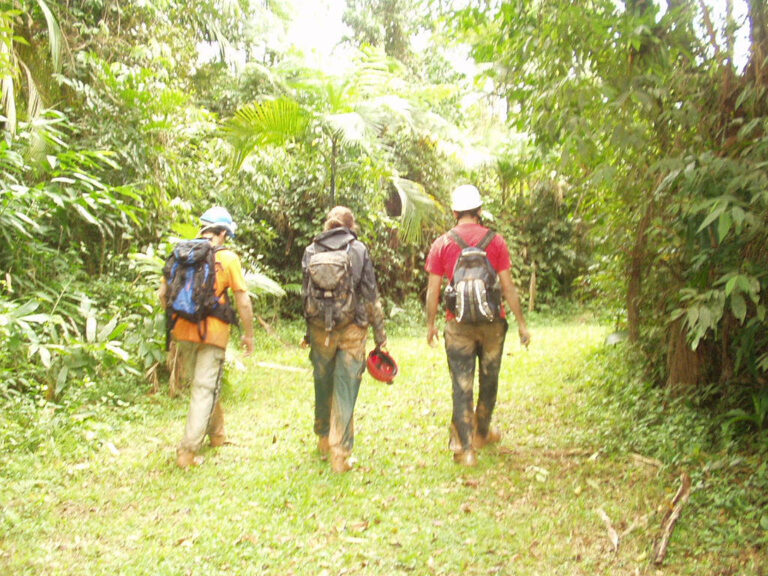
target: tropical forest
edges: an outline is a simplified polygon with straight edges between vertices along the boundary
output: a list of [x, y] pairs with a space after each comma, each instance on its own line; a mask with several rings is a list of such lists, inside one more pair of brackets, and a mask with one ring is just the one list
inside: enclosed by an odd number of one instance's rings
[[[5, 0], [0, 5], [0, 569], [2, 575], [612, 575], [768, 575], [768, 4], [759, 0]], [[338, 474], [333, 419], [329, 448], [317, 416], [318, 351], [331, 341], [307, 337], [307, 256], [334, 206], [348, 207], [373, 268], [394, 376], [385, 379], [360, 363], [352, 402], [354, 449]], [[507, 307], [492, 430], [480, 435], [481, 400], [477, 399], [472, 445], [455, 444], [458, 384], [451, 333], [462, 321], [445, 312], [442, 281], [435, 334], [429, 331], [433, 244], [458, 223], [455, 189], [474, 185], [483, 202], [475, 218], [503, 239], [512, 287], [521, 313]], [[239, 317], [206, 397], [226, 426], [226, 440], [211, 436], [185, 465], [178, 454], [198, 400], [201, 351], [190, 374], [183, 344], [168, 336], [169, 256], [201, 235], [210, 208], [224, 209], [227, 256], [240, 263], [243, 282], [231, 284]], [[490, 378], [481, 347], [470, 405]], [[382, 342], [368, 329], [365, 356]]]

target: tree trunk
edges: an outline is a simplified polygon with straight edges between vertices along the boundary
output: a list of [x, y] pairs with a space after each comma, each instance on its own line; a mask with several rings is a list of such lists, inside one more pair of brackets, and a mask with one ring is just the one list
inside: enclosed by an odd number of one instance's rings
[[640, 325], [640, 310], [643, 269], [645, 258], [645, 247], [647, 236], [647, 231], [651, 220], [654, 204], [651, 200], [646, 208], [645, 214], [638, 225], [637, 233], [630, 257], [628, 274], [627, 301], [628, 338], [632, 342], [639, 341]]
[[756, 85], [762, 85], [766, 82], [764, 61], [768, 53], [768, 24], [766, 16], [766, 4], [765, 0], [750, 0], [748, 4], [749, 8], [750, 34], [751, 51], [748, 69], [748, 73], [753, 79]]
[[702, 380], [702, 360], [700, 354], [696, 351], [691, 349], [687, 339], [682, 320], [677, 320], [671, 325], [667, 336], [668, 340], [667, 361], [667, 386], [673, 388], [679, 388], [698, 385]]
[[528, 312], [530, 313], [534, 311], [535, 305], [537, 287], [536, 266], [535, 260], [532, 264], [532, 269], [529, 287], [529, 301]]
[[336, 166], [338, 150], [338, 144], [336, 138], [332, 137], [331, 165], [330, 184], [330, 208], [336, 207]]

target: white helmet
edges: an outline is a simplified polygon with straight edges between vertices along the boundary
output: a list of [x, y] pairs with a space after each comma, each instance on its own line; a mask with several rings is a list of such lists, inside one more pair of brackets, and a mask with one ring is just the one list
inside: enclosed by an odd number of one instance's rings
[[209, 209], [202, 215], [200, 219], [204, 227], [203, 229], [215, 227], [221, 227], [227, 230], [227, 237], [234, 237], [237, 227], [230, 214], [224, 207], [216, 206]]
[[451, 209], [456, 212], [463, 212], [473, 210], [482, 207], [482, 200], [478, 190], [474, 185], [466, 184], [465, 185], [461, 185], [454, 189], [452, 193], [452, 202]]

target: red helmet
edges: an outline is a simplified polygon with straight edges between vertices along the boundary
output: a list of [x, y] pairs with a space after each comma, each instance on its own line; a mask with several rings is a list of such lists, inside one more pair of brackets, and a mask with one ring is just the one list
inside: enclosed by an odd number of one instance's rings
[[387, 353], [377, 347], [370, 352], [367, 359], [367, 369], [370, 375], [375, 379], [379, 381], [391, 384], [398, 372], [398, 366], [394, 359]]

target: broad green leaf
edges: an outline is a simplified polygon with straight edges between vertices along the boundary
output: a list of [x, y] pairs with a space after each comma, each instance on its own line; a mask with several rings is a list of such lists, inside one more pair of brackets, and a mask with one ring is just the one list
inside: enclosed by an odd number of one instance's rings
[[92, 343], [95, 341], [97, 324], [96, 318], [93, 316], [88, 316], [86, 320], [86, 342]]
[[75, 203], [73, 205], [75, 209], [86, 221], [95, 226], [100, 227], [99, 221], [89, 212], [81, 204]]
[[690, 307], [687, 311], [687, 321], [688, 325], [692, 328], [697, 324], [699, 317], [699, 309], [696, 307]]
[[27, 322], [36, 323], [40, 324], [48, 322], [50, 319], [50, 315], [46, 314], [35, 314], [31, 315], [27, 315], [20, 318]]
[[124, 361], [128, 361], [130, 357], [130, 354], [120, 347], [111, 343], [107, 343], [105, 348], [119, 358]]
[[707, 216], [699, 227], [697, 232], [700, 232], [719, 218], [726, 208], [726, 204], [718, 203], [715, 207]]
[[746, 302], [743, 296], [739, 293], [735, 293], [731, 295], [731, 308], [734, 315], [738, 320], [742, 324], [746, 316], [747, 311]]
[[52, 364], [50, 351], [45, 347], [41, 346], [38, 350], [41, 361], [43, 365], [46, 369], [50, 368]]
[[109, 336], [111, 340], [111, 334], [117, 324], [118, 319], [116, 315], [99, 331], [98, 336], [98, 341], [101, 342], [105, 341]]
[[727, 235], [730, 230], [732, 225], [732, 220], [730, 212], [723, 212], [720, 216], [718, 223], [718, 230], [717, 228], [719, 242], [722, 242]]

